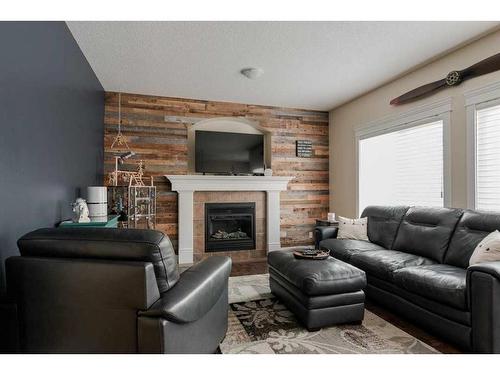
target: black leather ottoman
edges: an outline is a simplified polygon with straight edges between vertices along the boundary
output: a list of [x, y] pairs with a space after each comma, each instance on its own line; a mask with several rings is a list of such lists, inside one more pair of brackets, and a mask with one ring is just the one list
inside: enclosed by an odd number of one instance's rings
[[271, 292], [284, 303], [309, 330], [316, 330], [322, 327], [337, 324], [362, 321], [364, 314], [364, 293], [362, 289], [366, 286], [366, 277], [363, 271], [351, 265], [331, 257], [325, 260], [310, 260], [296, 259], [291, 250], [279, 250], [268, 253], [268, 260]]

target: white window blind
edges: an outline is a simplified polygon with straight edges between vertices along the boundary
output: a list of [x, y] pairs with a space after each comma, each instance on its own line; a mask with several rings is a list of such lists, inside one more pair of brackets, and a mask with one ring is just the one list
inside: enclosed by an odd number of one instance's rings
[[500, 104], [492, 107], [481, 109], [476, 112], [476, 195], [476, 208], [484, 210], [500, 210]]
[[359, 145], [359, 210], [362, 211], [367, 205], [403, 205], [444, 206], [443, 179], [443, 122], [441, 120], [360, 140]]

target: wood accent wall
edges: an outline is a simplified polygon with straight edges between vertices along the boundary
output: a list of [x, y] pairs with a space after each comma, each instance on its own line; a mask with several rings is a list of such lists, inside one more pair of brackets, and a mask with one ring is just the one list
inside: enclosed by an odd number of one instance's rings
[[[281, 193], [281, 245], [285, 247], [313, 243], [308, 235], [313, 229], [316, 218], [326, 218], [329, 204], [328, 112], [222, 102], [128, 94], [121, 93], [122, 131], [129, 145], [138, 155], [133, 159], [129, 159], [122, 169], [134, 170], [136, 161], [143, 159], [146, 165], [146, 175], [153, 176], [158, 193], [157, 206], [157, 229], [165, 232], [177, 247], [177, 193], [171, 191], [171, 187], [164, 174], [188, 174], [187, 127], [201, 120], [219, 117], [239, 117], [258, 121], [262, 127], [270, 131], [272, 135], [272, 164], [273, 174], [277, 176], [296, 176], [289, 184], [288, 191]], [[114, 169], [113, 151], [110, 147], [118, 126], [118, 93], [108, 92], [105, 97], [105, 147], [104, 168], [106, 174]], [[313, 158], [298, 158], [295, 154], [295, 142], [300, 139], [311, 140], [313, 145]]]

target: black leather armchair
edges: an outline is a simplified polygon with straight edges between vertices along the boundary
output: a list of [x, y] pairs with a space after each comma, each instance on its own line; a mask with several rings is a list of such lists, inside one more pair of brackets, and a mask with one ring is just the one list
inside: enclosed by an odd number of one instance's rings
[[27, 234], [17, 242], [22, 256], [12, 257], [6, 260], [7, 287], [10, 298], [16, 301], [19, 312], [21, 352], [30, 353], [214, 353], [227, 331], [228, 297], [228, 280], [232, 261], [227, 257], [212, 257], [195, 265], [179, 276], [176, 258], [169, 238], [158, 231], [90, 228], [60, 228], [55, 229], [41, 229]]

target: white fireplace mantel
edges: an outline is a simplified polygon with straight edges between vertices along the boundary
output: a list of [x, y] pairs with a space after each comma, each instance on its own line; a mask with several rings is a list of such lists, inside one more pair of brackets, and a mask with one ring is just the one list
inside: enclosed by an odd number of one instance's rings
[[193, 217], [194, 204], [193, 195], [195, 191], [265, 191], [267, 198], [267, 250], [271, 251], [280, 249], [280, 191], [285, 191], [289, 181], [294, 177], [282, 176], [226, 176], [204, 175], [166, 175], [165, 177], [171, 182], [172, 190], [178, 192], [178, 237], [179, 259], [179, 264], [189, 264], [193, 263]]

